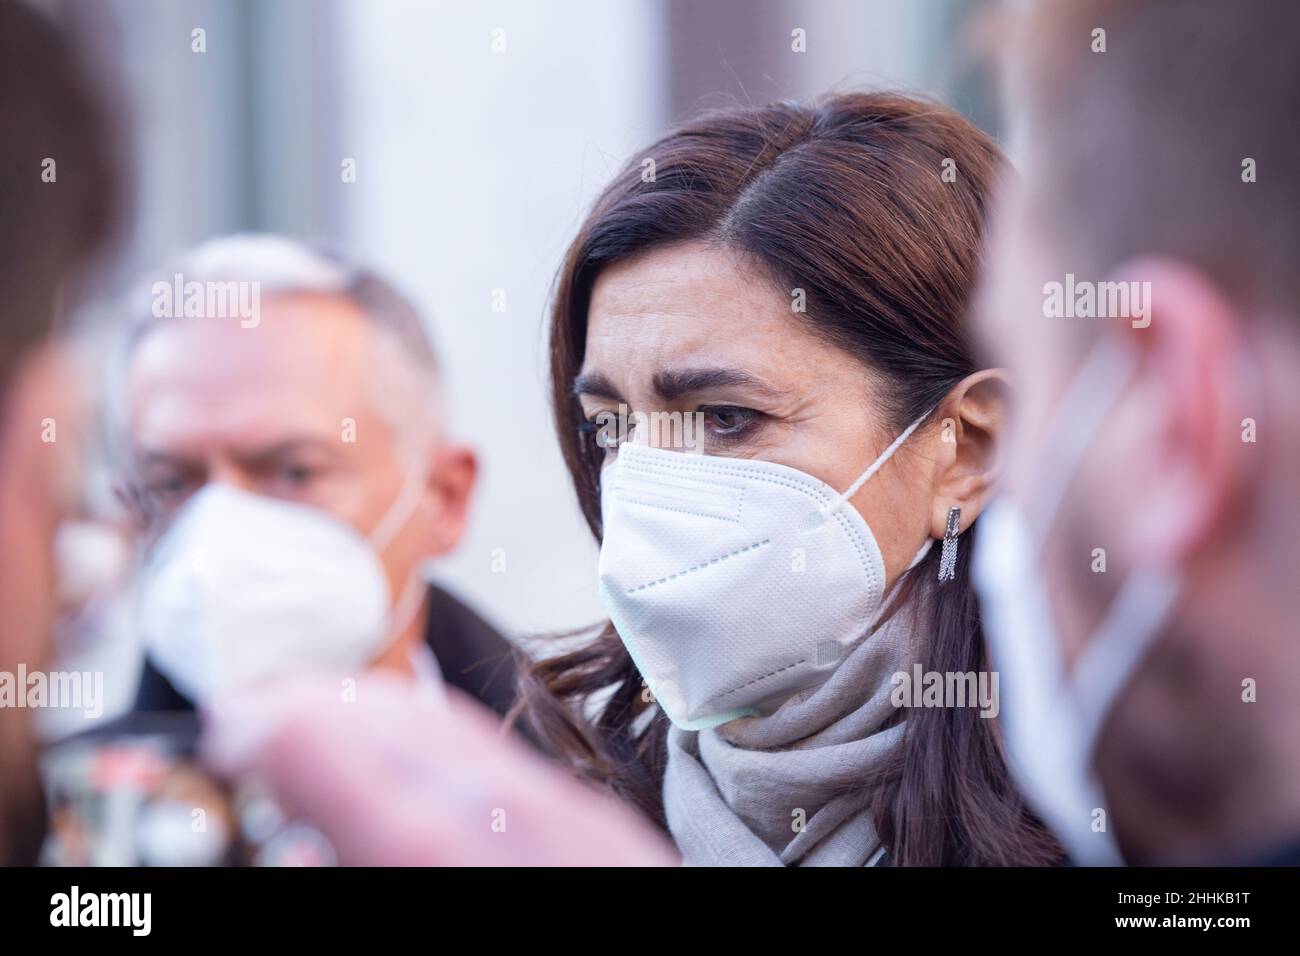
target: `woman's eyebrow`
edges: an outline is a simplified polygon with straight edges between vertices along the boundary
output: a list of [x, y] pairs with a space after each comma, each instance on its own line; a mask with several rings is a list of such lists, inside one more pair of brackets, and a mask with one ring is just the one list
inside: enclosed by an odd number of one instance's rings
[[654, 387], [660, 398], [668, 401], [698, 392], [721, 387], [742, 387], [750, 389], [769, 397], [783, 396], [783, 391], [767, 383], [748, 372], [738, 368], [722, 366], [659, 371], [653, 377]]
[[[658, 371], [653, 375], [653, 385], [660, 400], [669, 401], [698, 392], [721, 387], [742, 387], [751, 389], [767, 397], [779, 397], [785, 393], [744, 370], [734, 367], [720, 366]], [[601, 371], [581, 373], [574, 381], [573, 395], [615, 399], [620, 397], [617, 389]]]
[[598, 371], [579, 374], [574, 382], [572, 391], [575, 397], [586, 395], [602, 398], [614, 399], [619, 397], [617, 390], [607, 377]]

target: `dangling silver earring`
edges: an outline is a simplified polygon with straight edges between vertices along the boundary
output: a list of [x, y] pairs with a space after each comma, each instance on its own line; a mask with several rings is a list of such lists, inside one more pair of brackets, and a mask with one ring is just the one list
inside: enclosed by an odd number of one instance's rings
[[938, 582], [946, 582], [954, 579], [957, 554], [958, 538], [958, 531], [961, 509], [955, 506], [950, 508], [948, 512], [938, 575]]

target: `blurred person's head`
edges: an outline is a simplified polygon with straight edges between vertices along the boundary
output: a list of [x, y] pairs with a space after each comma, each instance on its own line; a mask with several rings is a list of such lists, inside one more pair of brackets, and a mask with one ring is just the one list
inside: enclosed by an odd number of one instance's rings
[[[1051, 601], [1009, 625], [1014, 652], [993, 662], [1003, 671], [1008, 729], [1044, 800], [1059, 807], [1059, 826], [1079, 833], [1078, 854], [1086, 858], [1112, 834], [1129, 862], [1236, 859], [1300, 834], [1300, 649], [1294, 623], [1300, 611], [1300, 513], [1295, 496], [1300, 477], [1300, 134], [1300, 76], [1295, 63], [1300, 7], [1289, 1], [1230, 4], [1208, 0], [1097, 1], [1042, 6], [1026, 16], [1012, 62], [1013, 104], [1024, 111], [1025, 150], [1020, 180], [1008, 186], [994, 238], [981, 327], [993, 361], [1009, 368], [1019, 399], [1007, 465], [1008, 497], [1023, 509], [1029, 547], [988, 548], [990, 565], [1003, 564], [1010, 612], [1034, 600], [1033, 580], [1014, 581], [1015, 568], [1040, 567]], [[1091, 756], [1112, 816], [1103, 834], [1104, 811], [1075, 792]], [[1069, 671], [1072, 688], [1052, 684], [1053, 656]], [[1017, 697], [1041, 701], [1017, 712]], [[997, 609], [985, 605], [995, 638]]]
[[[918, 657], [926, 669], [946, 673], [983, 671], [985, 654], [965, 550], [959, 550], [954, 580], [936, 586], [941, 551], [924, 547], [944, 535], [949, 508], [959, 505], [965, 542], [976, 534], [1001, 418], [1001, 383], [975, 363], [963, 320], [977, 267], [986, 197], [1001, 161], [995, 143], [966, 120], [940, 105], [887, 94], [851, 94], [806, 106], [788, 103], [711, 112], [676, 130], [637, 156], [607, 187], [578, 233], [561, 268], [552, 318], [551, 361], [554, 414], [565, 459], [592, 533], [603, 538], [601, 487], [620, 453], [593, 426], [621, 410], [703, 415], [703, 452], [720, 458], [753, 459], [798, 471], [837, 491], [845, 490], [901, 435], [897, 451], [846, 503], [869, 523], [888, 589], [899, 582], [924, 610]], [[964, 707], [910, 711], [897, 766], [860, 783], [874, 802], [869, 812], [894, 864], [1047, 862], [1055, 857], [1006, 779], [991, 721]], [[662, 820], [660, 789], [668, 721], [648, 704], [639, 670], [616, 631], [608, 627], [593, 644], [538, 666], [528, 700], [542, 737], [569, 746], [581, 766], [621, 788]], [[574, 703], [614, 685], [594, 735], [573, 725]], [[788, 613], [758, 625], [794, 640], [804, 623]], [[852, 633], [864, 635], [872, 624], [865, 613]], [[764, 596], [732, 593], [741, 606]]]
[[[201, 499], [217, 501], [278, 500], [328, 515], [367, 540], [381, 561], [396, 630], [370, 661], [406, 669], [410, 650], [423, 631], [417, 603], [397, 604], [418, 591], [421, 564], [453, 548], [462, 535], [476, 468], [473, 452], [444, 438], [438, 366], [422, 320], [410, 302], [380, 277], [283, 237], [243, 235], [213, 240], [147, 278], [133, 307], [137, 311], [113, 385], [117, 440], [124, 448], [119, 487], [144, 541], [152, 544]], [[206, 290], [231, 291], [214, 315], [207, 313]], [[204, 289], [192, 300], [185, 290]], [[275, 518], [284, 509], [261, 512]]]
[[[20, 665], [34, 670], [48, 664], [55, 586], [54, 531], [71, 496], [78, 412], [49, 341], [51, 330], [68, 301], [69, 281], [107, 239], [117, 211], [118, 181], [108, 117], [66, 38], [26, 3], [0, 2], [0, 243], [0, 569], [0, 670], [13, 675]], [[29, 857], [40, 830], [26, 816], [39, 810], [28, 709], [4, 707], [0, 715], [0, 861]]]

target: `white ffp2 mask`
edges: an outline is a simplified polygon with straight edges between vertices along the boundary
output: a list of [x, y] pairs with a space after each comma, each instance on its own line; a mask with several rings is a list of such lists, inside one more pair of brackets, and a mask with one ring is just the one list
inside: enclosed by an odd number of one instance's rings
[[151, 550], [142, 569], [138, 599], [139, 626], [152, 660], [181, 693], [199, 704], [217, 692], [306, 671], [346, 671], [366, 665], [384, 649], [401, 625], [379, 554], [414, 506], [414, 495], [404, 491], [369, 540], [343, 522], [318, 509], [213, 484], [198, 490]]
[[[885, 585], [885, 569], [879, 546], [867, 522], [847, 501], [892, 455], [926, 416], [910, 425], [844, 493], [795, 468], [769, 462], [692, 454], [625, 442], [602, 475], [602, 542], [598, 570], [600, 595], [606, 611], [660, 707], [674, 724], [688, 730], [705, 729], [751, 713], [825, 679], [869, 628], [878, 611]], [[913, 565], [928, 551], [929, 539]]]

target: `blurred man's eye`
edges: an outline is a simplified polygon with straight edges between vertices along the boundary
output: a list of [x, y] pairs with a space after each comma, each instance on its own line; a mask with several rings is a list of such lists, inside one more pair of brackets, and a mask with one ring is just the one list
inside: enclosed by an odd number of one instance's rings
[[175, 475], [150, 480], [144, 486], [144, 493], [147, 498], [158, 503], [165, 503], [174, 501], [187, 495], [192, 488], [193, 483], [183, 476]]
[[129, 497], [137, 518], [147, 528], [156, 528], [180, 507], [197, 488], [202, 480], [182, 473], [169, 473], [145, 476], [128, 490]]
[[291, 490], [299, 490], [307, 488], [320, 476], [320, 469], [316, 467], [302, 464], [288, 464], [275, 469], [273, 473], [273, 480], [284, 489]]

